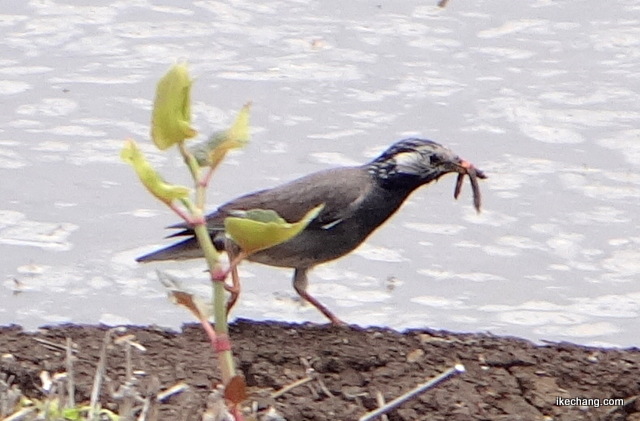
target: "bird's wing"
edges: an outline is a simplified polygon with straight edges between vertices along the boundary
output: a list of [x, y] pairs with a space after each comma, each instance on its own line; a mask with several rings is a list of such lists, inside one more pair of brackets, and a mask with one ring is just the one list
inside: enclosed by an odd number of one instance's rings
[[[207, 216], [207, 224], [210, 231], [219, 231], [223, 230], [224, 219], [234, 211], [256, 209], [272, 209], [288, 222], [298, 222], [309, 210], [324, 203], [323, 211], [309, 224], [308, 229], [325, 229], [335, 225], [352, 214], [362, 200], [373, 187], [371, 176], [364, 167], [343, 167], [314, 173], [276, 187], [255, 192], [235, 199], [223, 205], [217, 210]], [[186, 230], [172, 236], [190, 235], [191, 231], [186, 224], [178, 224], [170, 228], [182, 228]]]
[[225, 218], [232, 211], [236, 210], [263, 209], [270, 209], [275, 211], [288, 222], [294, 222], [302, 219], [309, 210], [324, 203], [324, 208], [312, 224], [319, 226], [334, 223], [349, 216], [355, 207], [372, 187], [371, 176], [361, 167], [345, 167], [318, 172], [298, 179], [286, 184], [270, 189], [264, 190], [238, 198], [222, 206], [212, 215], [213, 219]]

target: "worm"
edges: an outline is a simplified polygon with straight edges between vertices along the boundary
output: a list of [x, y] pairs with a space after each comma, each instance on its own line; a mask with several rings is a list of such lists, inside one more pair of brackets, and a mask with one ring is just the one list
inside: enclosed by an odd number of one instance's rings
[[481, 206], [481, 193], [480, 188], [478, 182], [478, 178], [483, 179], [488, 177], [481, 171], [470, 165], [466, 170], [466, 174], [460, 173], [458, 175], [454, 192], [454, 197], [456, 200], [459, 196], [461, 191], [465, 176], [468, 176], [472, 187], [474, 207], [479, 214]]

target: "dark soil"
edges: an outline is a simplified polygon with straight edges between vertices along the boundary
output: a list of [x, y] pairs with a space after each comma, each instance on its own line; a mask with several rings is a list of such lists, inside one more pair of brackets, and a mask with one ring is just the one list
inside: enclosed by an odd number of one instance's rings
[[[640, 350], [598, 349], [562, 343], [538, 346], [524, 340], [480, 334], [462, 334], [425, 330], [412, 330], [401, 333], [389, 329], [341, 327], [242, 321], [233, 323], [231, 334], [238, 368], [245, 374], [250, 394], [249, 403], [271, 404], [288, 420], [355, 420], [376, 406], [375, 394], [379, 391], [388, 401], [461, 362], [467, 370], [388, 413], [389, 420], [614, 420], [640, 421]], [[180, 334], [152, 327], [127, 327], [126, 334], [133, 334], [146, 351], [133, 350], [133, 369], [146, 372], [139, 387], [167, 388], [182, 380], [189, 385], [189, 390], [160, 405], [161, 420], [199, 420], [209, 391], [218, 381], [217, 362], [199, 325], [187, 325]], [[25, 395], [41, 398], [39, 372], [65, 372], [65, 352], [34, 340], [38, 338], [63, 345], [68, 336], [78, 347], [75, 374], [78, 401], [88, 400], [106, 327], [68, 325], [40, 329], [38, 333], [27, 333], [16, 327], [0, 328], [0, 376], [12, 376]], [[125, 379], [124, 352], [114, 344], [108, 351], [107, 374], [114, 389]], [[297, 387], [275, 399], [269, 397], [271, 393], [307, 376], [304, 361], [314, 368], [318, 379]], [[589, 405], [557, 405], [557, 398], [593, 399]], [[605, 406], [605, 398], [624, 398], [624, 405]], [[105, 393], [103, 401], [107, 408], [117, 402]]]

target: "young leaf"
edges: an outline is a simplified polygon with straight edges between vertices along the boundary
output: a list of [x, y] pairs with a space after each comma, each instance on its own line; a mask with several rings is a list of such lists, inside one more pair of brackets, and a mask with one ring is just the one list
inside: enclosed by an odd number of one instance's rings
[[227, 152], [233, 149], [244, 147], [249, 139], [249, 120], [251, 103], [246, 103], [238, 114], [234, 122], [230, 128], [222, 132], [215, 134], [208, 140], [192, 148], [191, 151], [201, 166], [208, 166], [215, 168], [225, 156]]
[[174, 303], [182, 306], [189, 310], [198, 320], [207, 320], [209, 311], [204, 303], [199, 297], [184, 291], [180, 291], [174, 290], [169, 293], [170, 297]]
[[231, 216], [226, 218], [224, 222], [226, 232], [240, 247], [245, 253], [250, 254], [261, 250], [266, 249], [291, 239], [303, 230], [323, 209], [324, 205], [320, 205], [308, 211], [300, 221], [293, 223], [288, 223], [272, 210], [255, 209], [241, 212], [242, 216]]
[[190, 91], [192, 83], [186, 64], [182, 63], [173, 66], [157, 84], [156, 93], [152, 115], [151, 137], [158, 148], [163, 150], [188, 138], [194, 137], [197, 133], [191, 126], [190, 97]]
[[184, 307], [190, 311], [198, 320], [206, 320], [209, 318], [211, 311], [203, 301], [201, 298], [184, 290], [178, 282], [176, 278], [164, 272], [156, 271], [158, 277], [161, 282], [169, 292], [169, 297], [173, 303]]
[[121, 152], [121, 159], [126, 162], [132, 165], [143, 184], [153, 195], [163, 202], [170, 203], [175, 199], [185, 198], [189, 195], [190, 191], [187, 187], [169, 184], [165, 182], [162, 178], [149, 163], [133, 140], [127, 140]]

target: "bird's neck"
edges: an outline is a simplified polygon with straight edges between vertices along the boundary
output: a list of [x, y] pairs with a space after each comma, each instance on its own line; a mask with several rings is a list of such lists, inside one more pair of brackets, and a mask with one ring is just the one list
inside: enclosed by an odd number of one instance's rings
[[370, 221], [366, 224], [363, 224], [369, 232], [382, 224], [398, 210], [407, 198], [419, 185], [411, 185], [407, 183], [396, 183], [390, 180], [382, 180], [374, 178], [376, 186], [373, 191], [362, 204], [360, 208], [362, 213], [359, 217]]

